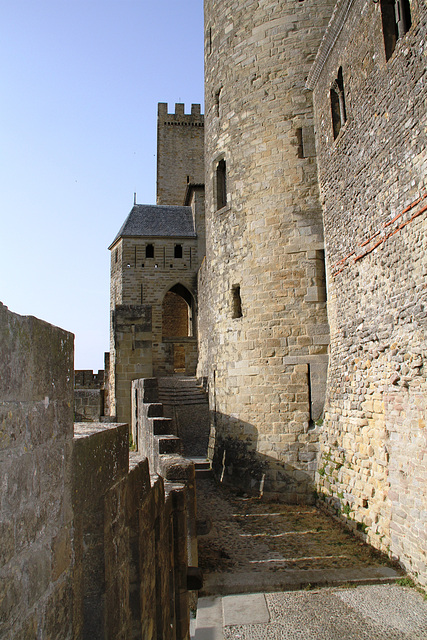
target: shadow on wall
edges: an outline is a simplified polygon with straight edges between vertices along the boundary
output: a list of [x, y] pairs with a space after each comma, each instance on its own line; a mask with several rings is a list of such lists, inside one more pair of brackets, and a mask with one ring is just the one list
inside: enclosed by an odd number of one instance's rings
[[[208, 455], [211, 460], [214, 473], [218, 480], [236, 487], [246, 494], [270, 497], [281, 500], [290, 504], [314, 504], [317, 496], [314, 479], [318, 446], [319, 426], [305, 434], [307, 441], [303, 443], [298, 454], [301, 464], [301, 468], [274, 458], [257, 451], [258, 431], [253, 425], [236, 419], [230, 416], [211, 411], [211, 429]], [[238, 424], [241, 434], [237, 437], [223, 436], [221, 426], [234, 423], [234, 433]]]

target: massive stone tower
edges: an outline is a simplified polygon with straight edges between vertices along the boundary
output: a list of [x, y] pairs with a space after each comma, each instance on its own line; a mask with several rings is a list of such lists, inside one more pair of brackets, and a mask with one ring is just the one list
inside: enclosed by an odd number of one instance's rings
[[208, 375], [213, 416], [212, 445], [217, 463], [249, 490], [265, 480], [265, 491], [278, 491], [290, 501], [306, 500], [312, 490], [319, 429], [316, 423], [322, 415], [327, 367], [328, 333], [322, 219], [317, 182], [311, 91], [305, 90], [305, 81], [335, 3], [330, 0], [205, 0], [205, 71], [206, 77], [205, 114], [206, 216], [207, 256], [200, 274], [200, 375]]

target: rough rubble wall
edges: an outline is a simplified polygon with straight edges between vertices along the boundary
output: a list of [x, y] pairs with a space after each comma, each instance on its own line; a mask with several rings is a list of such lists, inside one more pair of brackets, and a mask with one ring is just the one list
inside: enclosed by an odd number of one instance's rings
[[[265, 491], [281, 491], [283, 496], [292, 501], [308, 499], [313, 485], [318, 432], [315, 422], [321, 413], [326, 378], [328, 338], [323, 260], [323, 231], [317, 183], [311, 93], [305, 90], [305, 79], [332, 11], [333, 1], [271, 2], [205, 0], [206, 140], [205, 144], [207, 253], [200, 284], [200, 344], [209, 341], [202, 349], [198, 375], [209, 375], [210, 403], [213, 411], [216, 460], [221, 464], [225, 448], [225, 478], [232, 476], [247, 488], [258, 488], [263, 473], [267, 473]], [[220, 202], [225, 160], [226, 204]], [[241, 318], [237, 311], [240, 286]]]
[[200, 104], [191, 104], [191, 114], [184, 114], [184, 104], [175, 104], [175, 113], [169, 115], [167, 103], [158, 103], [157, 150], [157, 205], [183, 205], [188, 183], [204, 183], [203, 151], [204, 139], [204, 116], [200, 112]]
[[22, 317], [8, 311], [6, 307], [0, 304], [0, 352], [1, 356], [0, 393], [0, 475], [2, 483], [0, 509], [0, 637], [54, 637], [72, 638], [71, 584], [72, 562], [71, 544], [72, 524], [70, 463], [72, 448], [73, 424], [73, 338], [71, 334], [32, 317]]
[[[427, 476], [426, 381], [427, 277], [426, 247], [427, 229], [427, 198], [426, 33], [427, 12], [425, 2], [411, 2], [413, 27], [398, 42], [393, 56], [386, 63], [381, 23], [381, 6], [356, 0], [335, 45], [329, 54], [314, 90], [319, 174], [323, 200], [328, 272], [328, 311], [331, 329], [331, 353], [325, 421], [323, 426], [318, 479], [320, 488], [329, 505], [345, 516], [353, 527], [365, 532], [371, 544], [396, 556], [425, 585], [427, 581]], [[347, 121], [334, 142], [329, 91], [341, 65], [343, 76]]]
[[[188, 640], [189, 616], [187, 584], [187, 489], [182, 481], [164, 482], [161, 477], [150, 475], [147, 459], [136, 453], [129, 454], [128, 425], [76, 424], [73, 440], [73, 335], [34, 318], [17, 316], [0, 304], [0, 346], [1, 360], [0, 397], [0, 476], [2, 480], [0, 511], [0, 637], [84, 639], [102, 638]], [[187, 464], [182, 472], [176, 463], [174, 478], [188, 476]]]

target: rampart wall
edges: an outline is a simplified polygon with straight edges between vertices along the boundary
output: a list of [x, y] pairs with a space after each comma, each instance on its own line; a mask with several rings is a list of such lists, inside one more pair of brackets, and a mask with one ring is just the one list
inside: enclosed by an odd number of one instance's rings
[[74, 389], [74, 418], [76, 422], [86, 421], [93, 422], [99, 422], [104, 414], [104, 393], [103, 389], [98, 389], [94, 388], [84, 389]]
[[[427, 273], [426, 250], [427, 226], [427, 173], [426, 58], [427, 14], [425, 2], [411, 2], [412, 26], [397, 42], [395, 52], [386, 61], [380, 3], [351, 2], [342, 2], [309, 80], [314, 88], [319, 176], [323, 202], [328, 276], [328, 312], [331, 330], [331, 351], [325, 419], [322, 429], [321, 452], [317, 477], [322, 494], [330, 507], [345, 517], [350, 525], [366, 533], [369, 543], [396, 556], [421, 583], [427, 584], [427, 431], [426, 426], [427, 368]], [[331, 106], [331, 88], [342, 67], [346, 120], [334, 140]]]
[[96, 373], [92, 370], [74, 370], [74, 382], [75, 388], [101, 388], [104, 384], [104, 370], [100, 370]]
[[187, 582], [187, 490], [185, 482], [192, 472], [187, 463], [178, 479], [179, 471], [174, 472], [175, 482], [169, 482], [150, 472], [148, 461], [140, 452], [129, 453], [129, 430], [126, 424], [77, 424], [73, 435], [73, 335], [34, 318], [17, 316], [0, 304], [0, 351], [1, 355], [0, 404], [1, 417], [0, 462], [2, 489], [0, 509], [0, 633], [2, 637], [81, 639], [108, 638], [187, 639], [189, 622]]

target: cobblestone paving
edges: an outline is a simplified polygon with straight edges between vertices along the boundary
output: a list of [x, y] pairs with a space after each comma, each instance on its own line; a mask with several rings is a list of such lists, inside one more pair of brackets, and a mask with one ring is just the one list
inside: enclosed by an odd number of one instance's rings
[[265, 624], [250, 624], [227, 626], [223, 628], [223, 637], [227, 640], [423, 640], [427, 637], [427, 605], [422, 596], [413, 590], [393, 585], [374, 585], [348, 589], [329, 589], [307, 592], [296, 592], [265, 594], [271, 621]]
[[212, 522], [209, 534], [199, 537], [199, 563], [206, 576], [223, 573], [253, 573], [255, 583], [261, 574], [273, 576], [288, 571], [294, 574], [299, 571], [347, 569], [374, 566], [386, 563], [385, 559], [368, 546], [348, 532], [315, 507], [307, 506], [289, 506], [282, 503], [262, 501], [256, 498], [241, 497], [210, 479], [198, 480], [197, 495], [198, 519]]

